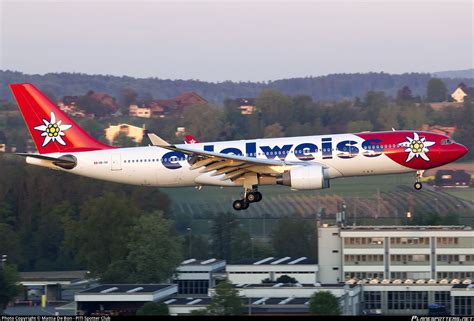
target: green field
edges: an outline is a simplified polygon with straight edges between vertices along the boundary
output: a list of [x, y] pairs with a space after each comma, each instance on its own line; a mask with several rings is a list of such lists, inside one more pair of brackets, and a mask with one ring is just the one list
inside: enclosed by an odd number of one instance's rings
[[443, 190], [444, 192], [459, 198], [472, 202], [474, 202], [474, 188], [467, 188], [469, 189], [461, 188], [450, 188], [452, 189], [447, 188]]

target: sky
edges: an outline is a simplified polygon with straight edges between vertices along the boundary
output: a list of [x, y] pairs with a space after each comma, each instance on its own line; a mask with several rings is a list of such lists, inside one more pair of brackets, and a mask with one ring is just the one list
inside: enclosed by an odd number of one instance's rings
[[264, 81], [296, 77], [316, 76], [337, 73], [368, 72], [430, 72], [473, 68], [474, 50], [474, 0], [457, 0], [434, 1], [430, 0], [366, 1], [353, 0], [311, 1], [180, 1], [46, 1], [0, 0], [0, 68], [30, 73], [75, 72], [94, 74], [126, 75], [136, 77], [155, 77], [167, 79], [197, 79], [207, 81]]

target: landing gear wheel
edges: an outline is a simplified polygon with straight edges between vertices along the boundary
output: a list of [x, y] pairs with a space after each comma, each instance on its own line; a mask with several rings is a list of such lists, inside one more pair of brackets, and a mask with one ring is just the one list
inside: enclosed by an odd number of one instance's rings
[[243, 209], [243, 205], [244, 205], [242, 201], [240, 200], [236, 200], [233, 202], [233, 206], [234, 210], [237, 210], [238, 211]]
[[422, 188], [422, 184], [421, 182], [417, 182], [414, 184], [414, 188], [417, 190], [421, 190]]
[[262, 193], [258, 192], [255, 192], [255, 194], [257, 198], [256, 197], [256, 202], [260, 202], [261, 201], [263, 197]]
[[233, 202], [233, 206], [234, 210], [240, 211], [238, 210], [244, 210], [248, 208], [250, 203], [245, 200], [237, 200]]
[[246, 195], [246, 201], [249, 203], [257, 202], [258, 201], [258, 197], [256, 193], [257, 192], [251, 192]]

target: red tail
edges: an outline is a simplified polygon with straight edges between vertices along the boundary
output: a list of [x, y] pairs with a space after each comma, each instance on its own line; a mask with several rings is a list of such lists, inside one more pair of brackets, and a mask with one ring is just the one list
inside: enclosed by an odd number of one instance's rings
[[194, 136], [190, 135], [186, 135], [185, 137], [185, 141], [187, 144], [191, 144], [200, 143]]
[[73, 121], [53, 103], [36, 88], [30, 84], [11, 84], [10, 86], [29, 131], [40, 154], [44, 154], [58, 152], [74, 152], [114, 148], [96, 140], [89, 135]]

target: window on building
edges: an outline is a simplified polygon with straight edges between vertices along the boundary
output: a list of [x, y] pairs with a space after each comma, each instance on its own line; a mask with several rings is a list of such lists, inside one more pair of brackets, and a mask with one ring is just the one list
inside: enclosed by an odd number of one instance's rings
[[381, 292], [377, 291], [364, 291], [364, 295], [365, 309], [373, 310], [374, 309], [381, 309]]
[[450, 309], [451, 301], [450, 292], [448, 291], [436, 291], [435, 294], [435, 302], [433, 303], [443, 305], [447, 310], [448, 312]]
[[469, 316], [474, 314], [474, 297], [461, 296], [457, 296], [455, 297], [454, 298], [454, 305], [453, 309], [454, 311], [454, 315], [464, 315]]
[[417, 309], [428, 309], [428, 291], [388, 291], [388, 309], [394, 310]]

